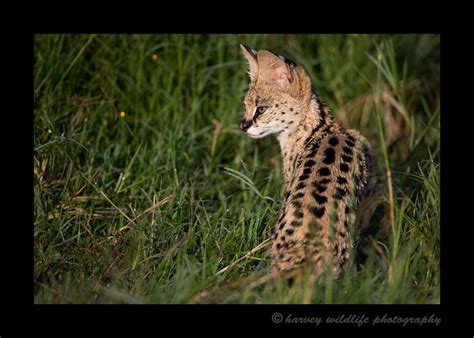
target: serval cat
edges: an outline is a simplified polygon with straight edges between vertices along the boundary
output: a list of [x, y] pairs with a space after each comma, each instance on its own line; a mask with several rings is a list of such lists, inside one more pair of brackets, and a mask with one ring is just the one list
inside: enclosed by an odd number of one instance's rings
[[271, 253], [271, 263], [273, 271], [284, 271], [302, 267], [310, 267], [314, 277], [329, 268], [336, 278], [346, 265], [354, 251], [357, 262], [363, 262], [372, 239], [369, 225], [372, 214], [380, 201], [379, 184], [377, 179], [375, 158], [369, 142], [357, 130], [347, 129], [337, 123], [326, 105], [312, 89], [311, 80], [303, 68], [292, 61], [265, 50], [256, 51], [241, 44], [242, 51], [249, 64], [250, 84], [244, 100], [244, 116], [239, 128], [253, 138], [259, 138], [276, 133], [283, 157], [283, 168], [286, 191], [277, 223], [274, 229]]

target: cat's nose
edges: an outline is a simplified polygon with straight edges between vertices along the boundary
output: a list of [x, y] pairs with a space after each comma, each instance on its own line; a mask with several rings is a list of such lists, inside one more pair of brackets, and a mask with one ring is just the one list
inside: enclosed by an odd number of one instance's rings
[[245, 132], [249, 129], [252, 124], [252, 120], [247, 120], [243, 119], [240, 124], [240, 126], [241, 130]]

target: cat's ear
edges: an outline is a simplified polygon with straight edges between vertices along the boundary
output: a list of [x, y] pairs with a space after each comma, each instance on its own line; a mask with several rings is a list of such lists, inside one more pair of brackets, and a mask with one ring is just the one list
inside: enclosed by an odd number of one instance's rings
[[272, 53], [265, 50], [258, 51], [257, 57], [259, 66], [259, 70], [262, 77], [265, 81], [275, 86], [279, 89], [283, 91], [287, 90], [292, 81], [292, 75], [290, 70], [284, 59], [281, 58]]
[[249, 64], [249, 74], [252, 81], [255, 81], [257, 77], [258, 70], [257, 55], [257, 51], [254, 50], [246, 46], [241, 43], [240, 45], [242, 52], [244, 56], [247, 60]]

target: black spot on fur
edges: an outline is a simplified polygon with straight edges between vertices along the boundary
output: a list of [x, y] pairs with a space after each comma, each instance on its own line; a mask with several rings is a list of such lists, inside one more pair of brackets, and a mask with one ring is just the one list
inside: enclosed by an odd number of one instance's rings
[[324, 167], [319, 169], [318, 174], [321, 176], [329, 176], [330, 174], [330, 169], [328, 167]]
[[315, 191], [314, 192], [313, 190], [312, 195], [315, 199], [320, 205], [326, 203], [327, 201], [327, 197], [319, 194]]
[[337, 179], [338, 184], [345, 184], [347, 183], [347, 179], [341, 176], [338, 176]]
[[304, 174], [300, 176], [299, 179], [301, 181], [306, 181], [304, 180], [308, 179], [309, 175], [308, 174]]
[[344, 172], [348, 172], [349, 170], [349, 166], [347, 165], [348, 164], [342, 163], [340, 165], [340, 170]]
[[[325, 124], [324, 120], [322, 120], [316, 127], [312, 129], [311, 133], [307, 138], [305, 141], [305, 147], [310, 143], [314, 141], [313, 138], [313, 137]], [[307, 129], [306, 124], [304, 127], [305, 132]], [[295, 114], [297, 114], [296, 112]]]
[[349, 163], [352, 161], [352, 157], [342, 154], [344, 155], [341, 156], [343, 161]]
[[331, 180], [327, 178], [323, 178], [325, 179], [321, 179], [319, 182], [322, 184], [326, 185], [331, 182]]
[[303, 170], [303, 174], [305, 175], [309, 175], [311, 172], [312, 171], [311, 168], [306, 168]]
[[[349, 139], [348, 138], [345, 142], [348, 146], [352, 147], [356, 146], [355, 145], [354, 141], [353, 141]], [[353, 137], [352, 139], [354, 140]]]
[[344, 152], [348, 155], [352, 155], [353, 153], [352, 149], [348, 147], [344, 147], [342, 148]]
[[295, 200], [294, 198], [292, 201], [292, 205], [296, 208], [301, 208], [302, 204], [301, 203], [298, 199]]
[[293, 111], [293, 108], [290, 108], [290, 111]]
[[337, 188], [336, 189], [336, 190], [334, 194], [334, 198], [341, 199], [346, 195], [347, 191], [345, 189]]
[[285, 230], [286, 234], [288, 235], [292, 235], [294, 233], [294, 229], [293, 228], [289, 228]]
[[346, 206], [345, 209], [345, 213], [348, 214], [349, 212], [350, 211], [348, 206]]
[[293, 198], [294, 200], [302, 198], [304, 196], [304, 192], [299, 192], [297, 193], [293, 196]]
[[310, 211], [318, 218], [320, 218], [324, 215], [325, 209], [324, 205], [323, 207], [310, 207]]
[[280, 230], [283, 229], [284, 225], [285, 227], [285, 222], [281, 222], [279, 225], [279, 228]]
[[329, 142], [330, 145], [335, 146], [340, 142], [338, 141], [337, 137], [334, 136], [330, 138], [328, 142]]
[[326, 191], [327, 187], [323, 185], [321, 185], [318, 183], [316, 183], [315, 186], [317, 192], [322, 193]]
[[314, 165], [316, 162], [314, 160], [310, 159], [306, 161], [304, 165], [304, 167], [310, 167], [314, 166]]
[[329, 165], [330, 164], [334, 163], [335, 159], [335, 153], [334, 149], [330, 148], [326, 148], [324, 152], [325, 153], [325, 157], [323, 161], [324, 163]]
[[327, 187], [326, 185], [331, 181], [328, 179], [321, 179], [323, 180], [315, 181], [313, 184], [315, 188], [318, 193], [322, 193], [326, 191]]
[[296, 185], [296, 190], [300, 190], [304, 189], [306, 185], [305, 182], [299, 182], [297, 186]]
[[318, 149], [315, 149], [311, 151], [306, 157], [307, 158], [314, 158], [316, 155], [318, 151]]

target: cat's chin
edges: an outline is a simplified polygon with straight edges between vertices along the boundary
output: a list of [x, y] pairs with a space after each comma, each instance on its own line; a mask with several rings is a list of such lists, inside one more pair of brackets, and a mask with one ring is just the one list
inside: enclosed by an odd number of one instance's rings
[[265, 137], [267, 134], [267, 132], [265, 131], [260, 131], [252, 130], [252, 128], [251, 128], [246, 132], [251, 138], [256, 139], [257, 139]]
[[283, 133], [282, 131], [272, 132], [271, 131], [257, 132], [259, 133], [255, 132], [247, 131], [248, 136], [249, 136], [254, 139], [258, 139], [263, 138], [269, 135], [273, 135], [277, 136], [278, 139], [280, 139]]
[[265, 137], [272, 134], [277, 134], [281, 133], [282, 130], [265, 129], [263, 130], [251, 130], [254, 128], [251, 128], [247, 130], [247, 133], [251, 138], [256, 139], [264, 138]]
[[253, 133], [251, 133], [247, 132], [247, 133], [250, 137], [254, 139], [258, 139], [263, 138], [267, 136], [272, 133], [267, 132]]

